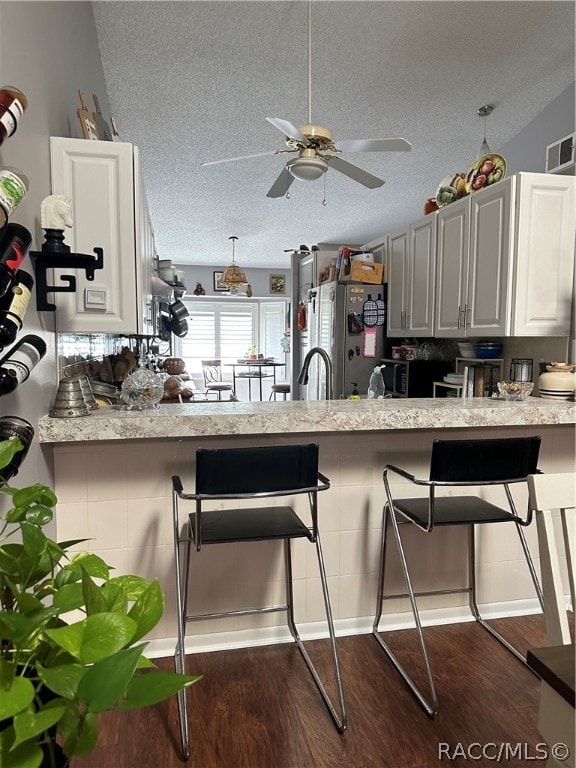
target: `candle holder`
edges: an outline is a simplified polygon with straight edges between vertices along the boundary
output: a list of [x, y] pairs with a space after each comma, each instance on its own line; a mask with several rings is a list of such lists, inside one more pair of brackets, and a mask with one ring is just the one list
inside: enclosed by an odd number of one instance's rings
[[76, 276], [64, 274], [58, 277], [65, 285], [49, 285], [47, 281], [47, 270], [54, 268], [84, 269], [87, 281], [93, 281], [95, 270], [103, 268], [103, 249], [98, 247], [93, 248], [94, 254], [72, 253], [69, 246], [64, 241], [64, 230], [59, 229], [45, 228], [45, 241], [42, 245], [41, 251], [28, 253], [34, 262], [36, 290], [36, 303], [38, 311], [55, 311], [57, 307], [54, 303], [48, 301], [47, 296], [49, 292], [59, 293], [76, 291]]

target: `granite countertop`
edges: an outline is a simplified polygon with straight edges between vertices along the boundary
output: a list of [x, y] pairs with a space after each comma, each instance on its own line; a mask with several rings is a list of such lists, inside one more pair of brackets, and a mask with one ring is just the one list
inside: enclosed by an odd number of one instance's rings
[[309, 401], [245, 402], [221, 402], [160, 405], [156, 410], [128, 411], [122, 406], [104, 407], [85, 417], [63, 418], [41, 417], [38, 423], [39, 443], [89, 442], [128, 439], [146, 439], [264, 434], [372, 431], [393, 430], [576, 424], [576, 403], [531, 397], [521, 403], [485, 398], [459, 398]]

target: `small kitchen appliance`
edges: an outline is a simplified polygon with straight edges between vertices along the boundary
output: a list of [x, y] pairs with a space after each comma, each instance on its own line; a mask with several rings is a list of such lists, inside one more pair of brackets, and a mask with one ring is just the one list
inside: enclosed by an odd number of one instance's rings
[[433, 382], [442, 380], [453, 368], [453, 362], [446, 360], [427, 360], [415, 359], [409, 360], [383, 359], [379, 362], [384, 366], [381, 370], [385, 386], [386, 394], [395, 397], [433, 397]]

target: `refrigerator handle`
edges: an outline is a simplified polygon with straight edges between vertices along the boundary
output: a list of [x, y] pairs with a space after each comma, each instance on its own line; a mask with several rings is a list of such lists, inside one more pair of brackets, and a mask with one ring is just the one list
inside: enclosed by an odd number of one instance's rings
[[308, 302], [312, 304], [312, 313], [315, 314], [316, 312], [316, 305], [317, 291], [314, 289], [310, 289], [308, 292]]

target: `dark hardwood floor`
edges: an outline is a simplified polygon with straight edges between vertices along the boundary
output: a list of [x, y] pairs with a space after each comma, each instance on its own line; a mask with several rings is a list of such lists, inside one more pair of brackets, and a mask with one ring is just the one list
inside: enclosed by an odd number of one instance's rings
[[[426, 629], [431, 663], [435, 674], [440, 710], [434, 721], [427, 717], [371, 635], [339, 638], [338, 642], [349, 717], [348, 731], [339, 735], [296, 647], [288, 644], [188, 656], [188, 672], [205, 676], [189, 690], [192, 755], [188, 763], [191, 768], [374, 768], [427, 768], [438, 765], [496, 765], [495, 759], [448, 759], [448, 752], [440, 753], [440, 744], [445, 743], [450, 754], [473, 743], [526, 745], [499, 764], [522, 767], [532, 763], [540, 739], [537, 729], [539, 679], [474, 622]], [[175, 699], [144, 710], [103, 715], [98, 748], [87, 758], [73, 760], [73, 768], [175, 768], [181, 766], [177, 704]], [[547, 644], [541, 615], [495, 621], [501, 632], [523, 649]], [[413, 658], [415, 645], [404, 631], [389, 636], [405, 658]], [[320, 666], [324, 663], [324, 640], [309, 644]], [[172, 669], [172, 658], [158, 661], [160, 667]]]

